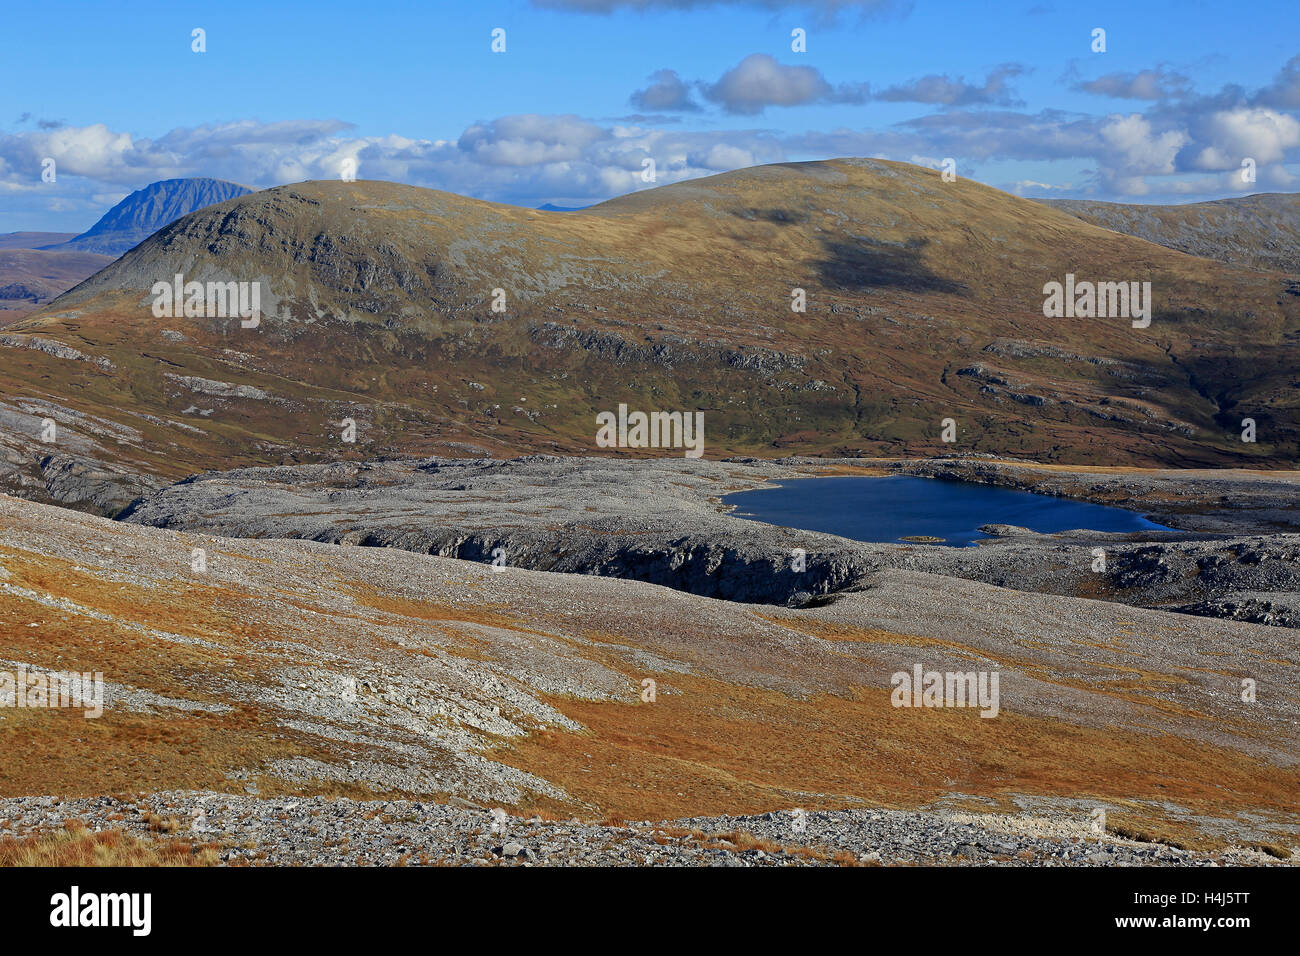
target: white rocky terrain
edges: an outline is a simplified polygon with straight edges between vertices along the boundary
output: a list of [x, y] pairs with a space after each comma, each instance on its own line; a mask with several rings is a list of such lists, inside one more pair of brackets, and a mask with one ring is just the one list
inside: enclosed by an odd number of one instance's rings
[[[102, 672], [106, 688], [102, 718], [48, 709], [1, 709], [0, 816], [13, 833], [31, 833], [75, 816], [97, 826], [142, 828], [140, 811], [179, 819], [171, 837], [216, 843], [226, 860], [369, 862], [510, 860], [526, 862], [1264, 862], [1286, 857], [1296, 843], [1300, 704], [1294, 692], [1300, 659], [1291, 630], [1059, 595], [1038, 595], [928, 572], [880, 567], [832, 602], [794, 607], [711, 598], [651, 583], [316, 541], [246, 538], [137, 526], [0, 496], [0, 669]], [[997, 673], [1000, 691], [995, 717], [967, 707], [894, 707], [891, 677], [920, 665], [925, 671]], [[806, 829], [793, 829], [793, 810], [807, 814]]]

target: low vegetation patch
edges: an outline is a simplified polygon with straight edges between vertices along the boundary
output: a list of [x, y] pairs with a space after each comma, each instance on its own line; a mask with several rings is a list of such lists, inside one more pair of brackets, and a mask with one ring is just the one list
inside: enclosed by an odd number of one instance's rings
[[34, 836], [0, 838], [0, 867], [117, 867], [214, 866], [220, 863], [218, 849], [212, 844], [199, 844], [180, 839], [157, 840], [140, 838], [120, 830], [91, 831], [81, 821], [67, 821], [62, 830]]

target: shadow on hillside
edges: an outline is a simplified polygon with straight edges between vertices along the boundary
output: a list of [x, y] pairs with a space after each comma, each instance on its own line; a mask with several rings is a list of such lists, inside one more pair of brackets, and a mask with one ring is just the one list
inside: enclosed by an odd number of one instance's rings
[[929, 270], [920, 255], [929, 240], [912, 239], [901, 245], [862, 240], [855, 242], [828, 239], [821, 242], [826, 257], [816, 261], [822, 283], [830, 287], [851, 291], [888, 287], [899, 288], [919, 292], [937, 292], [967, 296], [971, 290], [964, 284], [941, 276]]
[[808, 214], [791, 208], [779, 208], [773, 207], [764, 209], [752, 208], [734, 209], [730, 210], [731, 215], [749, 221], [761, 221], [781, 225], [789, 225], [806, 223], [810, 218]]

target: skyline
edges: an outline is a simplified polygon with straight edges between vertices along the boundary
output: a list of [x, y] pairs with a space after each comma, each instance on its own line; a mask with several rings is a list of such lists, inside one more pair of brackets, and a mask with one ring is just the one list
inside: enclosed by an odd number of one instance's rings
[[[267, 12], [241, 0], [220, 6], [133, 3], [131, 29], [118, 11], [61, 3], [12, 11], [3, 54], [22, 81], [0, 90], [0, 231], [81, 231], [133, 190], [161, 179], [208, 175], [258, 188], [339, 176], [345, 159], [356, 160], [358, 178], [389, 180], [520, 205], [582, 206], [633, 191], [763, 163], [865, 156], [937, 166], [951, 156], [958, 174], [1028, 198], [1089, 198], [1123, 202], [1183, 202], [1295, 189], [1300, 169], [1300, 53], [1295, 42], [1267, 25], [1287, 22], [1284, 2], [1257, 3], [1249, 16], [1225, 17], [1209, 3], [1098, 4], [1082, 12], [1026, 1], [1017, 17], [990, 18], [979, 9], [951, 3], [844, 0], [789, 4], [768, 0], [500, 0], [454, 10], [427, 10], [410, 3], [373, 4], [361, 11], [338, 2]], [[50, 71], [42, 50], [64, 50], [59, 70]], [[1106, 52], [1091, 52], [1095, 27], [1106, 29]], [[495, 28], [505, 29], [505, 53], [491, 52]], [[805, 30], [806, 53], [791, 50], [794, 29]], [[44, 159], [55, 159], [56, 181], [41, 181]], [[205, 53], [193, 52], [192, 29], [204, 29]], [[1242, 181], [1244, 159], [1255, 160], [1256, 182]], [[647, 158], [656, 163], [653, 183], [641, 177]]]

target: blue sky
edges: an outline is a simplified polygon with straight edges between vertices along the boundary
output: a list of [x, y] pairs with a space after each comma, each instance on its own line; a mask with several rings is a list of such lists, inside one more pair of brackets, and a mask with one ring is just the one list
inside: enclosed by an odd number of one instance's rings
[[[1300, 40], [1294, 1], [1262, 0], [1238, 9], [1205, 2], [983, 3], [871, 0], [699, 0], [495, 0], [412, 3], [63, 3], [9, 5], [0, 53], [9, 81], [0, 88], [0, 232], [28, 229], [80, 231], [130, 190], [172, 176], [211, 175], [259, 187], [337, 175], [345, 158], [356, 159], [359, 178], [389, 179], [523, 205], [581, 205], [642, 187], [643, 159], [655, 159], [657, 185], [761, 162], [867, 155], [930, 164], [953, 157], [959, 174], [1026, 196], [1090, 197], [1135, 202], [1177, 202], [1263, 191], [1294, 191], [1300, 170]], [[506, 29], [506, 53], [491, 52], [491, 30]], [[793, 28], [807, 31], [807, 53], [791, 51]], [[205, 29], [207, 52], [191, 51], [191, 30]], [[1095, 27], [1106, 29], [1106, 53], [1091, 51]], [[1244, 158], [1255, 160], [1257, 182], [1241, 181]], [[56, 182], [40, 179], [45, 158], [56, 160]]]

